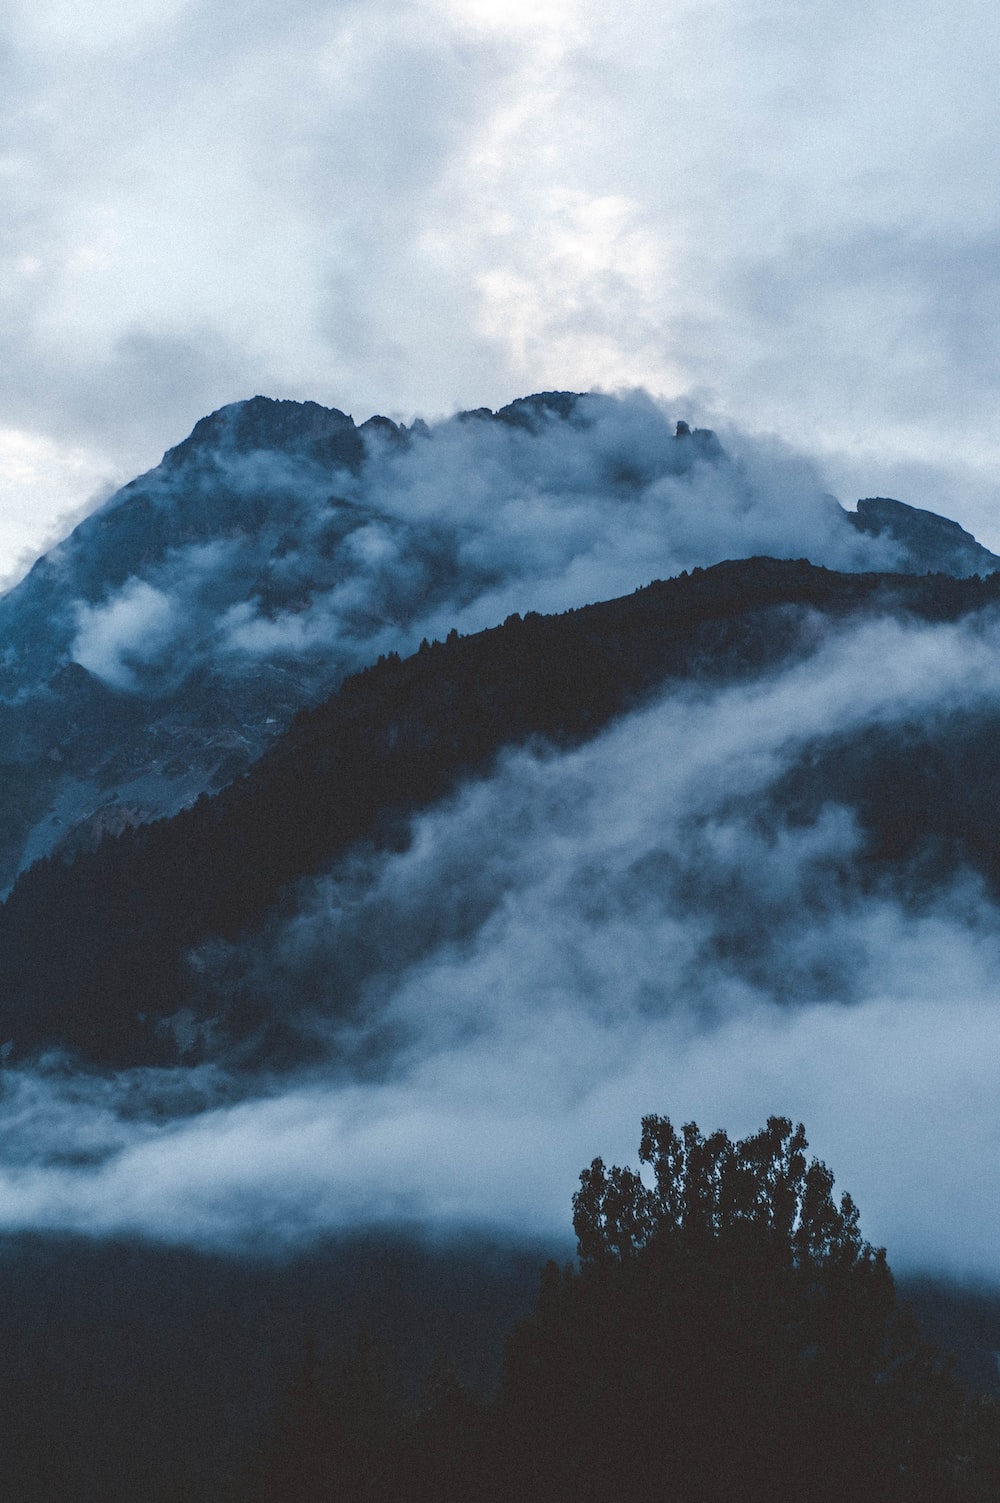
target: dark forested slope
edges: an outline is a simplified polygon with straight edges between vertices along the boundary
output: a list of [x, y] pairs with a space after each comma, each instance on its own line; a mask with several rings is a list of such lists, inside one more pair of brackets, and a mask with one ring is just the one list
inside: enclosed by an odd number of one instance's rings
[[[426, 647], [404, 662], [393, 656], [345, 682], [340, 692], [314, 710], [303, 712], [267, 755], [229, 788], [171, 819], [118, 834], [70, 863], [48, 858], [22, 876], [0, 913], [0, 1038], [16, 1058], [46, 1045], [61, 1044], [96, 1062], [117, 1064], [176, 1058], [177, 1041], [160, 1023], [187, 1000], [186, 951], [210, 936], [232, 937], [261, 920], [288, 882], [322, 869], [354, 841], [405, 839], [401, 817], [446, 795], [462, 777], [485, 770], [501, 749], [539, 737], [563, 746], [590, 736], [664, 685], [688, 682], [704, 686], [758, 673], [814, 645], [822, 626], [862, 613], [908, 613], [926, 621], [954, 620], [997, 605], [1000, 579], [837, 574], [805, 563], [757, 559], [716, 567], [652, 585], [630, 596], [553, 617], [511, 617], [502, 627]], [[824, 795], [803, 786], [800, 801]]]

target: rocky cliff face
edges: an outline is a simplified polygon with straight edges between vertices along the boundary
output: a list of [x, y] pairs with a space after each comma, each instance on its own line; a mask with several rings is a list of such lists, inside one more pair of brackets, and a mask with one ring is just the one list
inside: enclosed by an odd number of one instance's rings
[[877, 497], [858, 500], [855, 513], [846, 513], [848, 521], [863, 534], [890, 538], [904, 549], [908, 569], [914, 573], [940, 572], [962, 577], [992, 573], [1000, 567], [1000, 559], [984, 547], [956, 522], [932, 512], [916, 508], [890, 498]]
[[154, 470], [127, 485], [45, 557], [0, 602], [0, 884], [5, 887], [19, 869], [54, 848], [87, 845], [128, 814], [128, 823], [172, 813], [249, 765], [300, 706], [329, 691], [345, 670], [344, 660], [309, 642], [274, 644], [274, 651], [217, 651], [218, 624], [240, 610], [269, 619], [301, 609], [313, 593], [329, 589], [350, 573], [350, 562], [338, 556], [368, 514], [330, 494], [339, 474], [355, 475], [365, 458], [365, 431], [342, 413], [313, 404], [254, 399], [206, 417]]

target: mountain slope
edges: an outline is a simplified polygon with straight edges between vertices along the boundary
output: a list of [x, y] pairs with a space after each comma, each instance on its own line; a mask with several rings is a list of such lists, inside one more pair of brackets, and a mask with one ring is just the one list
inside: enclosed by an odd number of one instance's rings
[[[669, 683], [716, 684], [754, 677], [814, 650], [818, 620], [826, 632], [838, 621], [884, 616], [945, 623], [997, 608], [1000, 576], [962, 581], [945, 576], [838, 575], [806, 564], [762, 559], [721, 565], [558, 617], [511, 618], [503, 627], [425, 648], [406, 661], [391, 658], [345, 683], [339, 694], [299, 718], [244, 778], [172, 819], [111, 837], [67, 866], [57, 859], [43, 862], [21, 877], [0, 913], [0, 1036], [16, 1055], [50, 1044], [62, 1044], [97, 1062], [120, 1064], [176, 1059], [179, 1037], [162, 1023], [190, 1002], [196, 987], [184, 959], [189, 949], [213, 936], [232, 939], [263, 918], [288, 883], [320, 870], [358, 839], [405, 840], [401, 817], [444, 797], [462, 777], [488, 769], [500, 750], [537, 736], [564, 745], [585, 739]], [[269, 1030], [272, 1059], [286, 1020], [268, 1015], [266, 1000], [251, 998], [235, 1003], [228, 1019], [214, 1019], [213, 1048]], [[819, 774], [794, 793], [800, 804], [827, 796]], [[997, 853], [992, 831], [981, 852], [994, 871]], [[854, 792], [869, 764], [855, 749]], [[888, 732], [878, 750], [891, 761], [895, 744]], [[870, 802], [875, 825], [882, 806]]]

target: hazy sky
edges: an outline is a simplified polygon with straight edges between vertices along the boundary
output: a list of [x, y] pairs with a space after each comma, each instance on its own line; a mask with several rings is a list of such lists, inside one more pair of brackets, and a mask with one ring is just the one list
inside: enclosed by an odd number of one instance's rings
[[100, 489], [153, 464], [206, 411], [253, 393], [312, 398], [355, 414], [433, 415], [541, 389], [644, 386], [671, 399], [690, 392], [692, 413], [778, 434], [819, 459], [830, 487], [849, 505], [859, 494], [886, 493], [956, 515], [993, 548], [1000, 547], [998, 400], [1000, 313], [998, 98], [999, 12], [983, 0], [788, 4], [775, 0], [700, 0], [662, 5], [620, 0], [612, 13], [589, 0], [270, 0], [10, 0], [0, 20], [0, 572], [36, 550]]

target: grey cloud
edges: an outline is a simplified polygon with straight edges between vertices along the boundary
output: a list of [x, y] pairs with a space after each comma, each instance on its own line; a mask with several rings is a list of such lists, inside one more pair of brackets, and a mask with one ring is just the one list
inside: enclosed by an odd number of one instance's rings
[[[757, 370], [768, 389], [792, 388], [795, 381], [822, 386], [829, 380], [829, 365], [854, 371], [846, 399], [857, 408], [877, 410], [893, 423], [926, 424], [940, 435], [940, 449], [956, 446], [957, 431], [983, 421], [996, 376], [992, 353], [1000, 311], [1000, 282], [997, 271], [997, 229], [940, 234], [874, 223], [845, 235], [829, 231], [790, 236], [787, 245], [762, 257], [749, 250], [730, 271], [732, 293], [745, 318], [754, 315], [787, 322], [784, 340], [758, 357]], [[823, 350], [823, 362], [810, 359], [809, 350]]]
[[[5, 421], [113, 450], [120, 464], [146, 456], [205, 411], [254, 387], [275, 394], [328, 395], [331, 383], [356, 391], [364, 384], [348, 368], [386, 343], [387, 322], [374, 305], [391, 294], [403, 329], [408, 296], [420, 303], [427, 272], [410, 266], [422, 205], [457, 145], [474, 129], [489, 96], [489, 80], [504, 68], [502, 50], [458, 44], [429, 16], [389, 3], [377, 6], [301, 4], [280, 14], [267, 7], [151, 6], [145, 24], [108, 29], [103, 43], [56, 29], [21, 32], [12, 65], [17, 85], [8, 95], [8, 140], [14, 142], [17, 196], [8, 204], [5, 225], [7, 310], [2, 410]], [[358, 333], [341, 335], [328, 307], [333, 282], [346, 274]], [[401, 401], [376, 376], [369, 384], [371, 401]], [[412, 382], [411, 400], [435, 398]]]
[[[950, 511], [942, 486], [959, 472], [977, 533], [991, 522], [996, 382], [988, 355], [995, 318], [995, 11], [969, 5], [944, 46], [929, 8], [819, 6], [775, 32], [766, 8], [696, 6], [693, 25], [630, 3], [609, 29], [593, 6], [571, 8], [562, 52], [537, 74], [528, 39], [474, 36], [435, 8], [407, 26], [403, 9], [203, 5], [165, 14], [102, 50], [21, 34], [4, 55], [4, 131], [16, 154], [4, 224], [4, 421], [107, 447], [143, 466], [208, 407], [256, 388], [370, 409], [443, 410], [542, 385], [705, 385], [726, 410], [834, 456], [846, 497], [877, 489], [862, 464], [924, 466], [918, 503]], [[856, 839], [848, 817], [831, 810], [807, 830], [763, 832], [731, 806], [732, 780], [766, 789], [799, 726], [879, 713], [871, 662], [895, 675], [894, 704], [930, 710], [934, 694], [994, 692], [989, 646], [928, 632], [782, 683], [767, 701], [718, 700], [691, 755], [699, 707], [679, 706], [673, 742], [653, 717], [569, 763], [524, 759], [417, 828], [410, 852], [319, 885], [265, 953], [212, 962], [308, 995], [328, 1035], [335, 983], [362, 1007], [336, 1038], [352, 1069], [388, 1021], [399, 1050], [396, 1073], [366, 1084], [311, 1079], [235, 1104], [208, 1092], [201, 1116], [155, 1118], [140, 1107], [163, 1083], [6, 1076], [4, 1106], [30, 1145], [4, 1182], [7, 1223], [209, 1241], [298, 1235], [363, 1216], [496, 1218], [563, 1229], [577, 1169], [595, 1152], [627, 1159], [641, 1111], [661, 1109], [744, 1132], [775, 1108], [805, 1117], [815, 1146], [862, 1203], [867, 1231], [902, 1259], [998, 1275], [984, 1204], [996, 1202], [996, 915], [971, 884], [922, 913], [839, 889]], [[171, 651], [188, 664], [226, 648], [234, 665], [321, 649], [343, 667], [451, 628], [490, 625], [510, 610], [563, 608], [732, 552], [797, 552], [843, 567], [896, 561], [839, 535], [819, 471], [728, 433], [737, 468], [595, 489], [554, 434], [538, 449], [495, 431], [454, 424], [408, 456], [381, 461], [376, 514], [361, 516], [321, 587], [294, 609], [295, 549], [270, 564], [248, 609], [237, 543], [199, 574], [196, 545], [103, 600], [82, 599], [77, 652], [112, 676], [150, 671], [126, 614], [150, 590], [170, 601]], [[656, 455], [661, 418], [638, 399], [597, 425], [587, 463]], [[319, 488], [293, 517], [305, 540], [317, 537]], [[372, 969], [373, 935], [390, 927], [396, 951]], [[407, 542], [416, 525], [440, 547], [431, 561]], [[656, 777], [627, 744], [641, 729]], [[85, 1165], [55, 1161], [75, 1141]]]
[[[942, 52], [928, 6], [906, 15], [884, 3], [844, 24], [842, 7], [814, 6], [809, 28], [771, 25], [767, 7], [694, 6], [690, 26], [629, 0], [609, 29], [591, 3], [502, 17], [446, 6], [301, 4], [285, 8], [199, 4], [115, 8], [83, 29], [67, 9], [24, 13], [8, 27], [4, 128], [15, 158], [5, 212], [3, 421], [97, 448], [126, 468], [142, 465], [205, 409], [254, 389], [401, 413], [501, 401], [527, 387], [647, 384], [663, 392], [703, 387], [741, 421], [837, 455], [857, 493], [869, 487], [852, 455], [858, 446], [940, 462], [942, 480], [970, 463], [989, 498], [996, 455], [988, 431], [996, 394], [990, 354], [995, 298], [995, 92], [988, 68], [996, 21], [987, 6], [969, 5]], [[925, 455], [919, 430], [953, 427], [951, 450]]]

